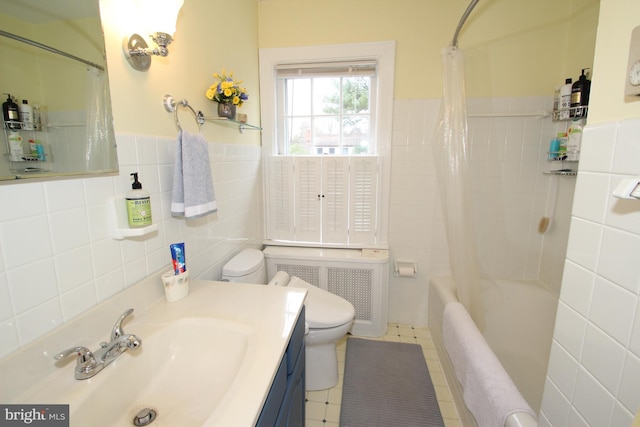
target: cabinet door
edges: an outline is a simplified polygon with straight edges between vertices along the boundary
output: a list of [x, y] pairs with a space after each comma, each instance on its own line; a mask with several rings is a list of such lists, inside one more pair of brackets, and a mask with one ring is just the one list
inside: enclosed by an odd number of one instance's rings
[[321, 233], [321, 208], [322, 204], [321, 171], [321, 157], [298, 157], [295, 162], [295, 233], [297, 241], [319, 242]]
[[294, 159], [291, 157], [282, 156], [272, 157], [268, 165], [269, 169], [269, 179], [266, 188], [268, 201], [267, 222], [267, 238], [278, 240], [295, 240], [294, 219]]
[[344, 157], [337, 158], [322, 158], [322, 243], [348, 243], [349, 221], [349, 159]]
[[256, 424], [256, 427], [271, 427], [276, 425], [286, 392], [287, 386], [286, 362], [283, 357], [275, 378], [259, 418]]
[[275, 425], [278, 427], [301, 427], [305, 425], [305, 347], [303, 343], [293, 374], [288, 378], [288, 386], [281, 410]]
[[377, 213], [378, 175], [378, 158], [374, 157], [363, 157], [359, 158], [352, 158], [350, 164], [349, 185], [351, 194], [349, 208], [349, 244], [371, 244], [377, 242]]

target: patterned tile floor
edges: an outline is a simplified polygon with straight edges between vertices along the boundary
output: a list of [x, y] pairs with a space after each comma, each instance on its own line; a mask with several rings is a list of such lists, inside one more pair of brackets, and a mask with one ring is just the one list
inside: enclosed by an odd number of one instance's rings
[[[405, 325], [390, 323], [386, 335], [380, 338], [373, 338], [378, 340], [413, 343], [421, 345], [435, 389], [441, 411], [446, 427], [461, 427], [462, 425], [457, 414], [451, 395], [442, 371], [440, 363], [429, 332], [427, 328], [419, 328]], [[337, 345], [340, 375], [338, 384], [331, 389], [306, 393], [306, 427], [338, 427], [339, 423], [346, 344], [346, 337]]]

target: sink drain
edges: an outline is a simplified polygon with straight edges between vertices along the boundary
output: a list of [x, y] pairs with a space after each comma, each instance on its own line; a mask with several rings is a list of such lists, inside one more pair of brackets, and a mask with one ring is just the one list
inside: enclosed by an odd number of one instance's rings
[[138, 412], [135, 416], [132, 423], [136, 426], [146, 426], [152, 423], [157, 417], [157, 413], [154, 409], [150, 408], [144, 408]]

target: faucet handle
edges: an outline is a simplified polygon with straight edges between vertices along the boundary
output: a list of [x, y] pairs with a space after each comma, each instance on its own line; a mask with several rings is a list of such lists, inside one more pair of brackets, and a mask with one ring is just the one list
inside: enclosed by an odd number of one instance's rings
[[81, 346], [75, 346], [67, 349], [55, 355], [53, 359], [59, 360], [75, 354], [77, 357], [77, 362], [76, 371], [84, 370], [89, 367], [95, 366], [96, 362], [92, 352], [85, 347]]
[[133, 313], [134, 309], [130, 308], [123, 313], [116, 322], [113, 328], [111, 335], [111, 341], [115, 340], [116, 339], [125, 334], [122, 328], [122, 323], [124, 319]]

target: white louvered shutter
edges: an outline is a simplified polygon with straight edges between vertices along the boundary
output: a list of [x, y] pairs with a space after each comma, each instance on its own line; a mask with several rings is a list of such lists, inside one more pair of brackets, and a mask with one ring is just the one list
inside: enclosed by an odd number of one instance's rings
[[349, 157], [324, 157], [322, 160], [322, 173], [322, 243], [339, 243], [344, 244], [348, 243], [349, 213]]
[[276, 240], [295, 240], [294, 221], [294, 158], [285, 156], [272, 157], [269, 163], [268, 202], [269, 209], [267, 221], [269, 234], [266, 238]]
[[376, 243], [377, 188], [378, 184], [378, 176], [377, 157], [351, 157], [350, 172], [350, 184], [351, 194], [349, 200], [349, 244], [372, 244]]
[[321, 208], [322, 204], [321, 181], [321, 157], [296, 157], [294, 170], [295, 174], [295, 240], [302, 242], [320, 242], [321, 234]]

